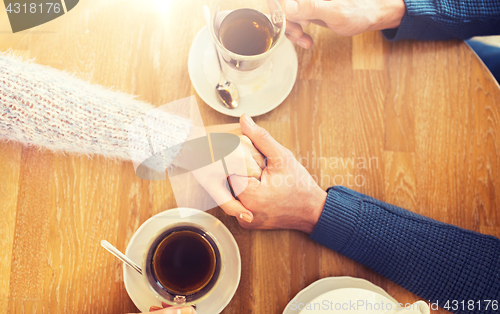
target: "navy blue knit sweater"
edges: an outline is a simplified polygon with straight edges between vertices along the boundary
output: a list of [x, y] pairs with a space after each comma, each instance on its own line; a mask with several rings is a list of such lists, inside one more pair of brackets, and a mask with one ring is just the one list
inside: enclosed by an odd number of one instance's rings
[[404, 0], [406, 7], [406, 12], [399, 27], [395, 29], [390, 29], [382, 31], [385, 37], [390, 40], [410, 39], [431, 40], [439, 40], [459, 38], [460, 39], [466, 39], [474, 36], [493, 35], [500, 34], [500, 0]]
[[[449, 300], [465, 301], [466, 306], [469, 300], [480, 301], [483, 308], [479, 312], [477, 302], [474, 310], [451, 311], [455, 313], [500, 313], [500, 240], [495, 237], [478, 233], [433, 220], [406, 210], [377, 200], [344, 187], [337, 186], [329, 189], [322, 215], [310, 237], [317, 242], [346, 256], [368, 267], [426, 300], [437, 301], [441, 307]], [[491, 305], [488, 311], [484, 310], [485, 300], [497, 300], [499, 307], [495, 312]]]

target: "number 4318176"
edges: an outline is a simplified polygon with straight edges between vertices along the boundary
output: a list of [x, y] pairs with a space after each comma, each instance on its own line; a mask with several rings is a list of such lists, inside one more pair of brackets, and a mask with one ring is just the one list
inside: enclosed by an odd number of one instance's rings
[[463, 311], [482, 310], [491, 310], [495, 311], [499, 310], [499, 304], [498, 300], [480, 300], [476, 301], [472, 300], [467, 300], [469, 301], [464, 300], [460, 301], [456, 300], [451, 300], [453, 301], [448, 300], [443, 306], [443, 308], [449, 311], [455, 311], [459, 310]]
[[37, 5], [36, 3], [9, 3], [5, 10], [9, 13], [52, 13], [50, 12], [56, 13], [60, 13], [61, 9], [60, 3], [41, 3]]

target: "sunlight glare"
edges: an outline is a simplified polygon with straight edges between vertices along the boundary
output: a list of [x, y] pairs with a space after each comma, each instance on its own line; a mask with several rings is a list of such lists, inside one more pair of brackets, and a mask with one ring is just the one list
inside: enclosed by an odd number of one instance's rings
[[166, 14], [168, 13], [172, 3], [175, 0], [153, 0], [153, 9], [162, 14]]

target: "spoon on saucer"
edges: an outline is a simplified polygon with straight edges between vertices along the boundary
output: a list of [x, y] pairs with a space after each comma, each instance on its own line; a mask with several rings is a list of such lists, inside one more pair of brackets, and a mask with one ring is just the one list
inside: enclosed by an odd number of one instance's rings
[[101, 240], [101, 246], [107, 250], [116, 257], [136, 271], [140, 274], [142, 275], [142, 269], [134, 262], [121, 252], [117, 249], [111, 244], [107, 241], [105, 240]]
[[[219, 54], [216, 47], [214, 42], [215, 51], [219, 67], [221, 74], [218, 84], [216, 86], [216, 93], [223, 104], [229, 109], [234, 109], [238, 106], [238, 102], [239, 98], [238, 91], [235, 85], [228, 81], [224, 76], [221, 63]], [[210, 31], [210, 12], [208, 6], [203, 5], [203, 11], [209, 31]]]

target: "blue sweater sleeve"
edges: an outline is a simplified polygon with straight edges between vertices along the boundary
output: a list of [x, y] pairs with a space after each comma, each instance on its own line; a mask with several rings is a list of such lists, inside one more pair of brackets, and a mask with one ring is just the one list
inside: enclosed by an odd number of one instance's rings
[[395, 29], [389, 29], [381, 31], [385, 38], [389, 40], [411, 39], [428, 40], [465, 39], [475, 36], [494, 35], [500, 34], [500, 0], [405, 0], [406, 12], [399, 27]]
[[[329, 189], [327, 199], [321, 217], [310, 237], [317, 242], [342, 254], [368, 267], [426, 300], [430, 300], [443, 306], [447, 300], [465, 300], [465, 304], [469, 300], [496, 300], [500, 303], [500, 240], [495, 237], [478, 233], [440, 222], [431, 219], [380, 201], [343, 187], [334, 187]], [[478, 313], [491, 313], [483, 310]], [[466, 313], [477, 313], [471, 310]]]

